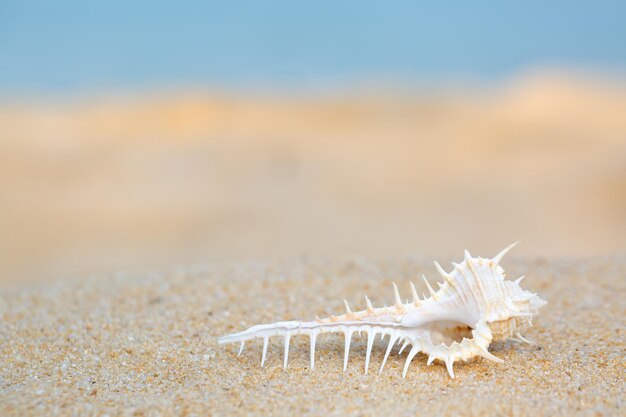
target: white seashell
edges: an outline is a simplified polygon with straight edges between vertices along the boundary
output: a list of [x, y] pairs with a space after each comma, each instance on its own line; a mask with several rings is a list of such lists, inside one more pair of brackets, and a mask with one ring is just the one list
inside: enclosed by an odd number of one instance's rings
[[316, 336], [321, 333], [338, 332], [345, 334], [344, 372], [347, 366], [351, 337], [354, 332], [367, 333], [367, 346], [364, 372], [367, 373], [374, 339], [380, 333], [381, 339], [388, 335], [389, 341], [379, 373], [381, 372], [393, 347], [398, 343], [404, 343], [399, 353], [411, 345], [401, 377], [406, 376], [410, 363], [417, 353], [422, 352], [428, 355], [428, 366], [435, 360], [444, 362], [450, 377], [454, 378], [453, 363], [480, 357], [496, 362], [503, 362], [487, 351], [491, 342], [510, 338], [529, 343], [519, 332], [532, 325], [532, 319], [546, 302], [533, 293], [522, 289], [519, 285], [523, 276], [514, 281], [506, 280], [504, 271], [498, 263], [516, 242], [491, 259], [472, 257], [467, 250], [461, 264], [453, 263], [454, 269], [448, 273], [435, 261], [435, 266], [444, 279], [439, 285], [439, 290], [435, 291], [424, 276], [430, 296], [420, 299], [411, 282], [412, 302], [402, 303], [397, 286], [393, 284], [395, 303], [392, 307], [374, 308], [366, 295], [366, 310], [353, 312], [344, 299], [346, 314], [310, 321], [287, 321], [254, 326], [242, 332], [218, 338], [219, 344], [240, 342], [240, 355], [246, 341], [257, 338], [263, 339], [262, 367], [265, 361], [269, 336], [281, 336], [285, 339], [284, 369], [287, 365], [290, 337], [302, 334], [310, 336], [310, 368], [314, 368]]

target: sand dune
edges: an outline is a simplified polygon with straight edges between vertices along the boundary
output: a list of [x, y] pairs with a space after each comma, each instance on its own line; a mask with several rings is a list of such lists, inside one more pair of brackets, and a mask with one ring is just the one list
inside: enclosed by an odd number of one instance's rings
[[0, 230], [0, 276], [4, 279], [81, 274], [133, 265], [166, 264], [219, 257], [249, 258], [313, 253], [430, 256], [457, 252], [464, 247], [491, 253], [512, 240], [524, 239], [519, 253], [540, 256], [585, 256], [624, 251], [626, 244], [626, 89], [622, 84], [550, 74], [523, 78], [495, 89], [394, 93], [363, 92], [311, 95], [251, 95], [199, 92], [13, 102], [0, 104]]

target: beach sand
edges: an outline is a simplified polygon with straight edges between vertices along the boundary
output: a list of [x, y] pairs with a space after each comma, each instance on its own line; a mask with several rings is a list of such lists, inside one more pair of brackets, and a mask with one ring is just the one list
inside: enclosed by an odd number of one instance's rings
[[282, 370], [282, 339], [271, 339], [266, 366], [260, 367], [261, 342], [249, 343], [239, 359], [234, 345], [217, 346], [217, 337], [257, 324], [287, 319], [308, 319], [342, 312], [342, 298], [362, 308], [362, 295], [367, 293], [376, 305], [392, 304], [392, 280], [399, 284], [403, 296], [409, 297], [408, 281], [423, 273], [435, 278], [433, 264], [417, 258], [377, 259], [361, 257], [332, 260], [306, 257], [280, 262], [211, 263], [177, 268], [170, 271], [135, 271], [81, 279], [5, 286], [0, 293], [0, 416], [51, 415], [119, 415], [142, 416], [169, 415], [225, 416], [238, 415], [353, 415], [357, 416], [448, 415], [618, 416], [625, 414], [625, 324], [626, 258], [617, 256], [565, 261], [511, 257], [502, 262], [510, 276], [527, 275], [523, 285], [548, 301], [526, 336], [538, 343], [534, 346], [510, 342], [493, 344], [491, 351], [505, 361], [502, 365], [480, 360], [455, 367], [456, 379], [450, 379], [443, 365], [427, 365], [423, 355], [416, 356], [405, 379], [400, 376], [406, 353], [391, 356], [381, 376], [377, 373], [385, 346], [376, 342], [369, 374], [364, 375], [364, 338], [354, 337], [347, 372], [342, 372], [343, 336], [323, 334], [318, 340], [315, 370], [309, 369], [308, 337], [293, 338], [288, 369]]
[[368, 256], [454, 256], [461, 246], [478, 253], [494, 253], [515, 240], [525, 241], [516, 250], [517, 256], [604, 256], [626, 249], [626, 87], [624, 83], [582, 79], [562, 74], [531, 74], [491, 89], [387, 92], [337, 91], [315, 94], [230, 94], [206, 91], [135, 94], [8, 102], [0, 102], [0, 281], [77, 276], [138, 266], [164, 266], [226, 257], [236, 260], [298, 256], [302, 253], [330, 256], [353, 254]]
[[[3, 101], [0, 105], [0, 416], [55, 415], [264, 415], [412, 415], [624, 415], [626, 253], [626, 90], [624, 82], [580, 79], [562, 74], [532, 74], [494, 88], [401, 92], [333, 91], [322, 94], [229, 94], [204, 91]], [[217, 346], [217, 337], [261, 323], [342, 313], [344, 298], [355, 308], [364, 308], [364, 293], [377, 305], [392, 304], [392, 280], [408, 298], [408, 281], [422, 274], [437, 276], [431, 261], [458, 261], [464, 248], [486, 258], [516, 240], [524, 241], [503, 261], [510, 277], [527, 274], [524, 286], [549, 301], [526, 336], [537, 341], [537, 347], [511, 342], [492, 345], [492, 352], [506, 361], [498, 365], [481, 360], [456, 367], [453, 381], [442, 365], [427, 366], [424, 356], [416, 357], [405, 380], [400, 376], [406, 354], [391, 356], [382, 375], [377, 374], [385, 346], [376, 345], [369, 375], [364, 375], [365, 340], [355, 337], [347, 372], [342, 372], [343, 336], [325, 335], [319, 337], [315, 370], [309, 370], [308, 338], [294, 337], [288, 369], [282, 370], [282, 340], [271, 340], [266, 367], [260, 368], [261, 342], [249, 344], [241, 357], [236, 357], [237, 346]]]

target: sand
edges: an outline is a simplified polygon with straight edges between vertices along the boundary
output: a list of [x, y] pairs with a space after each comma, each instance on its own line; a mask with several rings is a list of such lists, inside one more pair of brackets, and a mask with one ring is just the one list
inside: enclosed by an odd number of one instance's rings
[[303, 252], [332, 257], [348, 253], [370, 256], [456, 255], [460, 245], [478, 253], [494, 253], [516, 239], [525, 242], [516, 249], [516, 256], [602, 256], [626, 249], [626, 83], [581, 79], [559, 74], [519, 78], [490, 89], [429, 91], [331, 91], [315, 94], [251, 94], [203, 91], [142, 94], [133, 92], [77, 98], [0, 102], [0, 281], [85, 275], [147, 265], [164, 267], [222, 256], [238, 259], [296, 256]]
[[[0, 416], [23, 415], [376, 415], [624, 415], [626, 253], [626, 89], [623, 80], [585, 79], [558, 73], [524, 77], [490, 88], [390, 92], [361, 90], [318, 93], [232, 93], [200, 90], [0, 101]], [[539, 342], [536, 347], [510, 342], [492, 345], [493, 353], [506, 361], [502, 365], [480, 361], [456, 367], [453, 381], [441, 365], [428, 366], [421, 355], [414, 360], [406, 379], [400, 378], [405, 355], [392, 355], [382, 375], [377, 374], [385, 345], [375, 345], [370, 374], [363, 375], [365, 340], [355, 338], [347, 372], [342, 373], [343, 337], [325, 334], [318, 341], [316, 370], [309, 370], [308, 338], [293, 338], [288, 370], [282, 371], [282, 340], [271, 341], [267, 366], [260, 368], [261, 342], [250, 344], [239, 359], [234, 346], [217, 346], [217, 337], [259, 323], [330, 315], [343, 311], [342, 298], [363, 309], [365, 293], [378, 305], [392, 302], [392, 279], [408, 297], [408, 281], [423, 273], [436, 276], [431, 260], [456, 261], [465, 247], [482, 256], [492, 255], [516, 239], [525, 241], [504, 261], [511, 277], [527, 274], [524, 284], [549, 302], [526, 336]]]
[[308, 337], [294, 338], [287, 370], [282, 369], [282, 341], [271, 340], [265, 368], [260, 367], [261, 343], [248, 344], [241, 357], [236, 358], [236, 346], [218, 346], [216, 337], [259, 323], [283, 319], [308, 318], [342, 312], [341, 299], [347, 298], [354, 307], [363, 305], [362, 296], [366, 292], [376, 305], [392, 302], [391, 280], [397, 281], [403, 294], [408, 297], [408, 280], [423, 272], [432, 277], [436, 276], [430, 263], [416, 258], [391, 258], [380, 260], [362, 257], [334, 260], [306, 257], [280, 262], [207, 263], [161, 271], [134, 271], [79, 279], [4, 286], [0, 292], [0, 416], [50, 415], [196, 415], [200, 416], [261, 415], [285, 416], [298, 415], [455, 415], [564, 415], [624, 415], [626, 409], [624, 376], [626, 349], [624, 334], [626, 311], [626, 257], [615, 256], [573, 261], [512, 257], [503, 263], [511, 275], [526, 273], [525, 287], [538, 293], [549, 302], [526, 336], [537, 341], [536, 347], [512, 342], [493, 344], [492, 352], [506, 361], [499, 365], [482, 360], [455, 367], [456, 379], [451, 380], [442, 365], [427, 366], [423, 356], [416, 357], [405, 380], [400, 377], [405, 356], [392, 355], [381, 375], [377, 373], [385, 346], [376, 343], [369, 375], [364, 375], [364, 339], [355, 338], [347, 372], [342, 373], [342, 336], [322, 335], [318, 342], [315, 370], [308, 369]]

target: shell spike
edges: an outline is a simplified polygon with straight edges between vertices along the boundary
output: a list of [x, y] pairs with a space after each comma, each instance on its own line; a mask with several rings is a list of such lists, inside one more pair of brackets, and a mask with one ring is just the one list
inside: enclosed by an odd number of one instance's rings
[[419, 304], [419, 297], [414, 284], [412, 283], [414, 282], [410, 282], [411, 293], [413, 298], [413, 303], [417, 305]]
[[393, 287], [395, 302], [395, 306], [400, 306], [402, 305], [402, 301], [400, 296], [398, 288], [395, 282], [393, 282]]
[[373, 312], [374, 309], [372, 304], [370, 300], [367, 295], [364, 295], [368, 312]]
[[263, 339], [263, 347], [262, 356], [261, 367], [263, 367], [266, 359], [267, 350], [268, 346], [268, 336], [265, 336]]
[[376, 331], [373, 329], [369, 329], [367, 332], [368, 336], [367, 343], [366, 357], [365, 364], [365, 369], [364, 373], [367, 374], [369, 366], [371, 354], [372, 349], [374, 340], [376, 335]]
[[397, 334], [393, 333], [390, 336], [390, 338], [389, 343], [382, 362], [379, 372], [379, 374], [381, 374], [383, 370], [384, 366], [393, 347], [395, 345], [398, 338]]
[[343, 300], [347, 315], [352, 315], [352, 312], [349, 305], [347, 300], [343, 299], [345, 300]]
[[316, 337], [316, 333], [311, 333], [310, 336], [310, 369], [314, 369], [315, 361], [315, 353]]
[[449, 374], [452, 379], [456, 378], [455, 377], [453, 369], [454, 360], [453, 359], [451, 356], [448, 356], [445, 360], [446, 367]]
[[521, 242], [519, 241], [513, 243], [505, 248], [493, 258], [492, 257], [492, 261], [496, 264], [499, 264], [503, 257], [514, 247]]
[[455, 286], [455, 282], [451, 275], [445, 271], [437, 261], [434, 262], [435, 267], [441, 276], [453, 287]]
[[536, 342], [535, 342], [531, 340], [527, 339], [520, 334], [520, 332], [516, 332], [516, 338], [517, 338], [521, 341], [530, 345], [536, 345]]
[[501, 359], [495, 356], [489, 352], [485, 349], [480, 348], [476, 350], [476, 353], [480, 356], [491, 361], [498, 363], [502, 363], [505, 362]]
[[515, 283], [519, 285], [524, 279], [525, 277], [525, 275], [523, 275], [521, 276], [514, 281]]
[[406, 340], [405, 340], [401, 348], [398, 353], [399, 356], [403, 351], [409, 344], [410, 343], [408, 339]]
[[242, 354], [244, 347], [245, 343], [246, 342], [242, 340], [240, 344], [240, 346], [237, 356], [238, 357]]
[[464, 253], [465, 260], [469, 260], [473, 258], [472, 257], [469, 251], [469, 250], [466, 249], [464, 252]]
[[410, 364], [414, 357], [416, 356], [420, 349], [419, 350], [419, 345], [414, 345], [410, 351], [405, 362], [405, 363], [402, 374], [402, 378], [405, 378]]
[[422, 277], [426, 285], [431, 297], [436, 300], [438, 299], [437, 295], [433, 288], [431, 286], [427, 279], [423, 274]]
[[352, 335], [352, 331], [353, 330], [349, 329], [345, 331], [345, 339], [344, 356], [344, 360], [343, 371], [345, 372], [347, 368], [348, 359], [349, 355], [350, 345]]
[[290, 335], [288, 334], [285, 335], [284, 346], [284, 356], [283, 369], [286, 369], [288, 362], [289, 351], [290, 339]]

